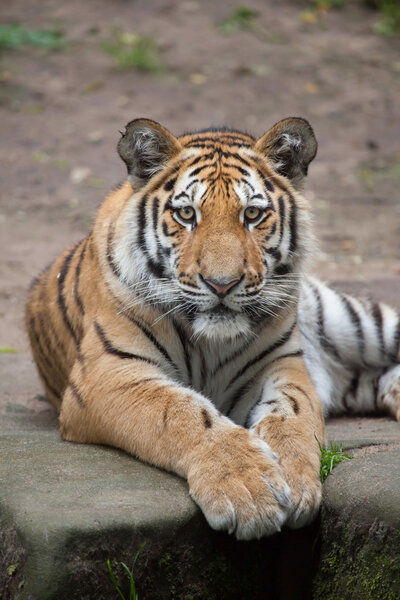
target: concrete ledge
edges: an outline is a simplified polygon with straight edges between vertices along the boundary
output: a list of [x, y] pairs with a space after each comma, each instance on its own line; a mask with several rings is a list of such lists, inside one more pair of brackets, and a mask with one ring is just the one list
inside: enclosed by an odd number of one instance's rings
[[313, 571], [318, 568], [314, 584], [313, 598], [327, 600], [368, 599], [397, 600], [400, 596], [400, 425], [388, 419], [333, 419], [328, 425], [328, 437], [356, 450], [357, 458], [338, 467], [325, 483], [320, 542], [321, 550], [318, 559], [318, 524], [296, 532], [288, 531], [260, 542], [240, 543], [229, 536], [212, 531], [188, 495], [186, 483], [179, 478], [144, 464], [114, 449], [65, 443], [59, 439], [56, 415], [35, 391], [41, 391], [28, 356], [0, 356], [0, 375], [3, 389], [0, 404], [0, 600], [109, 600], [117, 596], [108, 578], [106, 561], [109, 557], [127, 595], [128, 581], [119, 564], [121, 560], [129, 565], [141, 544], [146, 542], [135, 569], [135, 577], [141, 600], [262, 600], [266, 598], [288, 600], [310, 600]]

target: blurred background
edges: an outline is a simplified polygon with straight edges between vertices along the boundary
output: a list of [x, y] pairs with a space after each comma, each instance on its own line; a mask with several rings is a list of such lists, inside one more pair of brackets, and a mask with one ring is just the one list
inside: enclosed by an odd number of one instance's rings
[[105, 194], [125, 177], [125, 167], [115, 151], [120, 131], [131, 118], [148, 117], [158, 121], [177, 134], [213, 125], [225, 125], [260, 136], [277, 121], [288, 116], [303, 116], [311, 122], [319, 142], [318, 156], [310, 167], [305, 193], [313, 205], [316, 232], [320, 242], [314, 270], [324, 278], [355, 286], [356, 290], [368, 287], [377, 295], [399, 305], [400, 245], [400, 2], [396, 0], [281, 0], [277, 2], [220, 0], [68, 0], [16, 0], [2, 5], [0, 19], [0, 113], [1, 117], [0, 182], [0, 346], [3, 352], [26, 352], [27, 342], [23, 329], [23, 304], [29, 280], [66, 246], [85, 235]]

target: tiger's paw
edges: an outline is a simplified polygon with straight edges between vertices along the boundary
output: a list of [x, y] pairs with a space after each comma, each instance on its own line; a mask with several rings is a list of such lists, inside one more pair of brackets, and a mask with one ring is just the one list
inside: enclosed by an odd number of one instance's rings
[[378, 391], [378, 407], [388, 413], [395, 418], [395, 420], [400, 421], [400, 365], [396, 365], [388, 370], [385, 374], [380, 377]]
[[283, 477], [282, 471], [277, 462], [277, 457], [266, 443], [252, 435], [249, 431], [239, 427], [235, 427], [219, 435], [216, 441], [196, 453], [189, 470], [188, 479], [191, 496], [200, 507], [211, 527], [217, 530], [224, 530], [234, 534], [238, 540], [258, 539], [278, 532], [288, 517], [291, 505], [290, 498], [290, 489]]
[[287, 480], [291, 488], [291, 511], [285, 525], [294, 529], [300, 528], [311, 523], [315, 518], [318, 512], [321, 502], [322, 494], [322, 487], [319, 476], [309, 465], [297, 469], [295, 475], [287, 474]]

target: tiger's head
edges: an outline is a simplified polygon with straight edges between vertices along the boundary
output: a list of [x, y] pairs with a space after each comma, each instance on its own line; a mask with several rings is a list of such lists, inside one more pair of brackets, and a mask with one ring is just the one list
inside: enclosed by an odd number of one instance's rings
[[128, 178], [134, 190], [125, 213], [125, 235], [115, 243], [114, 256], [122, 279], [135, 295], [153, 304], [158, 304], [164, 313], [190, 320], [195, 336], [226, 340], [256, 332], [261, 320], [279, 315], [287, 306], [292, 311], [297, 301], [299, 278], [312, 245], [308, 204], [299, 192], [309, 164], [316, 154], [317, 145], [312, 128], [304, 119], [290, 118], [279, 122], [258, 140], [240, 132], [223, 129], [186, 134], [177, 138], [157, 122], [140, 118], [129, 123], [118, 145], [118, 152], [128, 167]]

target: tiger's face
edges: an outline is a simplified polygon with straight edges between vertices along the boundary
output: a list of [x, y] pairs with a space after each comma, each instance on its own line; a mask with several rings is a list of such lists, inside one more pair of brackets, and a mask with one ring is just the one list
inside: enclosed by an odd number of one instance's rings
[[134, 192], [129, 205], [127, 225], [131, 261], [120, 262], [121, 273], [135, 293], [147, 301], [161, 305], [164, 312], [190, 321], [195, 336], [222, 340], [254, 333], [262, 319], [275, 316], [297, 299], [297, 283], [311, 244], [309, 216], [305, 201], [296, 190], [316, 149], [314, 136], [309, 125], [301, 119], [288, 119], [283, 132], [282, 121], [258, 141], [239, 132], [209, 131], [175, 138], [157, 123], [141, 120], [132, 122], [120, 142], [119, 151], [127, 165]]

